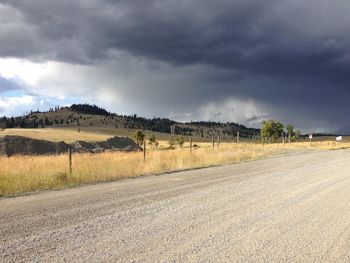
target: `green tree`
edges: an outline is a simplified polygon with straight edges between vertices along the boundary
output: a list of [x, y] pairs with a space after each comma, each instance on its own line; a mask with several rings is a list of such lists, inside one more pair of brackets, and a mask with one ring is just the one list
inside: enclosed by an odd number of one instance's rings
[[284, 131], [284, 126], [279, 122], [277, 122], [273, 120], [263, 121], [263, 126], [261, 130], [261, 136], [264, 138], [268, 138], [274, 140], [272, 141], [277, 141]]
[[176, 143], [182, 148], [185, 141], [184, 142], [184, 137], [182, 136], [180, 136], [176, 138]]
[[293, 137], [292, 135], [292, 140], [294, 141], [298, 141], [301, 137], [301, 132], [298, 130], [297, 129], [294, 133]]
[[294, 126], [290, 124], [288, 126], [287, 124], [286, 130], [287, 128], [288, 135], [293, 136], [294, 134]]
[[46, 117], [45, 116], [44, 124], [45, 126], [49, 126], [50, 124], [50, 122], [48, 118]]
[[134, 137], [135, 142], [140, 146], [143, 144], [145, 138], [145, 134], [141, 131], [139, 130], [135, 132]]
[[157, 148], [159, 144], [154, 134], [152, 134], [152, 135], [149, 139], [149, 143], [152, 147], [153, 148]]

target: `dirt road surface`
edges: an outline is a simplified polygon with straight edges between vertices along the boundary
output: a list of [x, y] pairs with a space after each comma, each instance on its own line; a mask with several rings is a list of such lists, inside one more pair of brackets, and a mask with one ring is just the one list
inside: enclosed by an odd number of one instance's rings
[[54, 191], [13, 198], [0, 199], [0, 262], [350, 262], [350, 150], [337, 150], [280, 157], [226, 166], [132, 179], [59, 191]]

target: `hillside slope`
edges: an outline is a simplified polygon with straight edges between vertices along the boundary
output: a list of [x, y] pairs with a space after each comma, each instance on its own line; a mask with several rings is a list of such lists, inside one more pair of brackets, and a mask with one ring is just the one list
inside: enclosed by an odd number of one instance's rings
[[133, 115], [128, 116], [111, 113], [94, 105], [82, 104], [75, 104], [69, 107], [57, 107], [46, 112], [35, 111], [25, 116], [14, 117], [8, 118], [4, 117], [0, 119], [1, 128], [43, 128], [47, 127], [74, 128], [87, 128], [96, 129], [101, 128], [134, 130], [139, 129], [149, 131], [164, 133], [171, 133], [173, 128], [175, 135], [194, 136], [205, 139], [209, 139], [213, 136], [221, 135], [222, 139], [233, 139], [239, 130], [240, 136], [244, 138], [255, 138], [259, 136], [260, 130], [246, 127], [235, 123], [203, 122], [193, 122], [183, 123], [164, 118], [157, 118], [149, 119]]

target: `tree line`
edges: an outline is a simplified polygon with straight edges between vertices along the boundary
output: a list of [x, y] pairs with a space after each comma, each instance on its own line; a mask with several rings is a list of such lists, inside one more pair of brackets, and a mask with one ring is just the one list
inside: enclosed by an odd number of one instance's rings
[[301, 137], [301, 132], [298, 130], [293, 130], [295, 129], [293, 125], [289, 124], [286, 127], [286, 131], [283, 124], [277, 121], [273, 120], [268, 120], [263, 122], [263, 125], [261, 131], [261, 136], [263, 140], [267, 140], [273, 142], [277, 142], [279, 138], [288, 138], [289, 141], [298, 141]]

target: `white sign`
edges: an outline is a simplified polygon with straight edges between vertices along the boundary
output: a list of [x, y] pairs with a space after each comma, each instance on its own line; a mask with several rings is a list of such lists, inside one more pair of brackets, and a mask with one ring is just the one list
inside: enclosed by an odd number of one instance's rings
[[341, 136], [337, 136], [336, 139], [336, 141], [342, 141], [343, 137]]
[[313, 134], [309, 134], [309, 138], [310, 140], [313, 139]]

